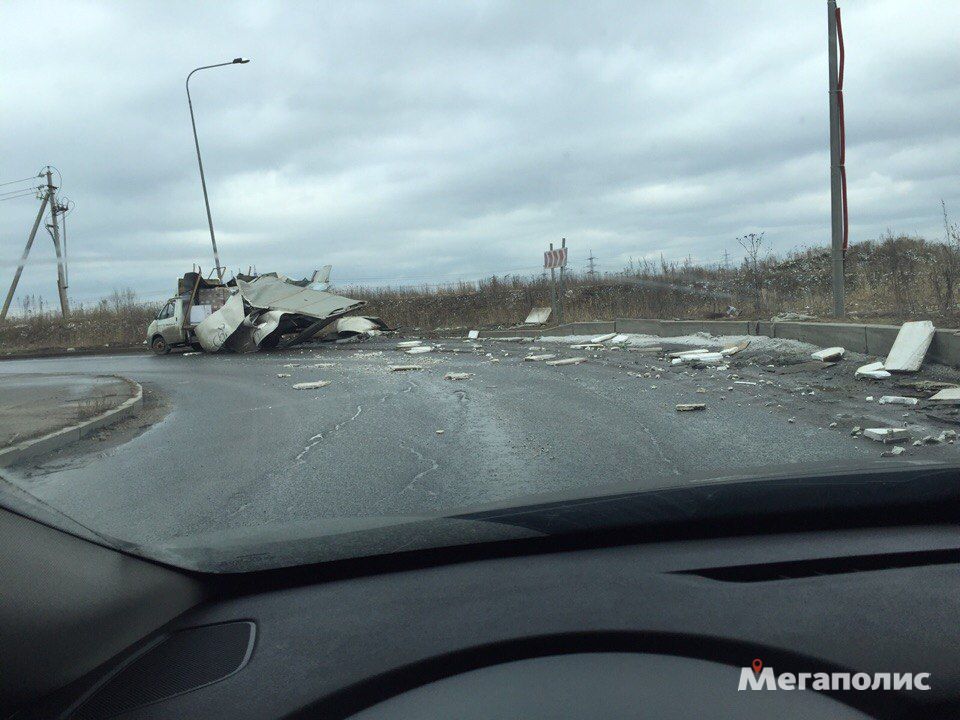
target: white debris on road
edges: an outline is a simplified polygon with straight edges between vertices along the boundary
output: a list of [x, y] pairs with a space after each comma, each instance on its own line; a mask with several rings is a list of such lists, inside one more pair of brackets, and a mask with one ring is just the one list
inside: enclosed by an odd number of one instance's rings
[[479, 338], [479, 331], [477, 330], [470, 330], [468, 333], [468, 339], [473, 340], [475, 340]]
[[741, 351], [746, 349], [750, 344], [751, 340], [745, 340], [737, 344], [724, 348], [720, 351], [722, 355], [726, 356], [730, 356], [735, 354]]
[[595, 344], [602, 343], [617, 337], [617, 333], [611, 332], [592, 337], [590, 342]]
[[939, 391], [929, 398], [930, 401], [945, 403], [960, 403], [960, 388], [946, 388]]
[[583, 363], [587, 361], [587, 357], [575, 357], [571, 358], [566, 358], [546, 361], [545, 365], [555, 366], [559, 366], [579, 364]]
[[812, 353], [811, 357], [816, 360], [827, 361], [832, 361], [841, 359], [845, 353], [845, 349], [842, 347], [836, 346], [817, 351]]
[[276, 376], [278, 378], [287, 378], [291, 377], [291, 373], [277, 373]]
[[901, 328], [884, 364], [884, 368], [891, 372], [914, 372], [919, 370], [934, 336], [935, 330], [932, 321], [917, 321], [904, 323]]
[[299, 390], [318, 389], [330, 385], [332, 381], [322, 380], [298, 383], [293, 384], [293, 389]]
[[523, 358], [524, 361], [539, 361], [550, 360], [556, 358], [556, 354], [545, 353], [543, 354], [528, 355]]
[[879, 404], [891, 404], [907, 406], [914, 406], [919, 402], [916, 398], [900, 396], [892, 396], [888, 395], [886, 396], [882, 396], [878, 401]]
[[406, 350], [406, 354], [412, 355], [433, 352], [435, 348], [429, 345], [417, 345]]
[[906, 429], [900, 428], [867, 428], [863, 430], [863, 436], [884, 443], [890, 443], [910, 440], [910, 434]]
[[905, 452], [905, 449], [901, 446], [896, 446], [888, 451], [881, 452], [881, 457], [894, 457], [899, 455]]
[[467, 380], [472, 377], [472, 373], [462, 372], [449, 372], [444, 375], [444, 380]]
[[671, 360], [671, 365], [688, 364], [718, 364], [723, 362], [725, 356], [718, 352], [699, 352], [697, 353], [685, 353]]
[[626, 334], [618, 334], [609, 340], [611, 345], [618, 345], [626, 343], [629, 339], [629, 336]]
[[859, 379], [863, 378], [876, 379], [882, 379], [889, 378], [892, 374], [884, 369], [882, 360], [871, 363], [859, 367], [855, 372], [855, 378]]
[[400, 350], [415, 347], [421, 345], [423, 341], [417, 340], [410, 340], [408, 341], [402, 341], [396, 344], [396, 349]]

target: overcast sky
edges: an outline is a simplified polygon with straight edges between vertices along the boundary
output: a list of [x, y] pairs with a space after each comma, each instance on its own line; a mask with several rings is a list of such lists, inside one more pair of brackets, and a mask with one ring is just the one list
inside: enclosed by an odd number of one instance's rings
[[[196, 262], [209, 269], [212, 260], [183, 81], [193, 67], [249, 55], [252, 63], [198, 72], [191, 84], [221, 258], [232, 269], [250, 265], [299, 277], [332, 262], [334, 284], [438, 283], [510, 272], [536, 273], [548, 242], [568, 238], [571, 266], [583, 268], [591, 248], [603, 270], [619, 270], [630, 258], [667, 256], [717, 263], [725, 249], [739, 258], [736, 235], [764, 231], [774, 250], [830, 245], [826, 2], [435, 2], [134, 2], [84, 3], [7, 0], [0, 5], [0, 182], [25, 178], [49, 163], [63, 172], [63, 193], [77, 204], [68, 219], [71, 296], [87, 303], [117, 287], [132, 286], [154, 301], [173, 295], [176, 277]], [[960, 2], [842, 1], [847, 58], [845, 88], [851, 242], [872, 239], [885, 230], [942, 238], [941, 197], [960, 220], [960, 72]], [[0, 203], [0, 284], [5, 293], [39, 203], [24, 197]], [[39, 235], [19, 290], [56, 299], [52, 248], [49, 237]]]

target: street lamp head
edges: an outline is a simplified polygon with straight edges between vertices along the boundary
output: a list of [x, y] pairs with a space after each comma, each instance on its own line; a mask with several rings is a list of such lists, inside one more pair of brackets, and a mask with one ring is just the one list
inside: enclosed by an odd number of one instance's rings
[[238, 57], [233, 60], [233, 64], [245, 64], [250, 62], [249, 58]]

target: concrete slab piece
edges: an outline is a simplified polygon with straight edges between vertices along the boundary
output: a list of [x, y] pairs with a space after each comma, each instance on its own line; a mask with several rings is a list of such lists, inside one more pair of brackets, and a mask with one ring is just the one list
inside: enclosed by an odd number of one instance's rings
[[860, 378], [881, 379], [890, 377], [890, 373], [884, 370], [882, 361], [876, 361], [878, 362], [869, 363], [858, 368], [855, 372], [855, 378], [860, 379]]
[[916, 321], [904, 323], [901, 328], [884, 364], [886, 370], [892, 372], [914, 372], [920, 369], [927, 351], [933, 339], [935, 330], [932, 321]]
[[524, 321], [524, 324], [545, 324], [547, 321], [551, 313], [551, 307], [533, 307]]
[[315, 381], [296, 383], [292, 385], [293, 389], [301, 390], [314, 389], [318, 389], [330, 385], [332, 381], [322, 380]]
[[943, 403], [960, 404], [960, 388], [947, 388], [941, 390], [929, 398], [928, 400]]
[[910, 441], [910, 434], [906, 429], [900, 428], [867, 428], [862, 431], [864, 436], [873, 440], [881, 442], [886, 444], [895, 442]]
[[554, 366], [558, 366], [579, 364], [587, 361], [587, 357], [574, 357], [572, 358], [566, 358], [555, 360], [550, 360], [545, 362], [546, 365]]
[[817, 351], [811, 354], [811, 357], [816, 360], [826, 361], [839, 360], [845, 353], [845, 349], [842, 347], [836, 346]]

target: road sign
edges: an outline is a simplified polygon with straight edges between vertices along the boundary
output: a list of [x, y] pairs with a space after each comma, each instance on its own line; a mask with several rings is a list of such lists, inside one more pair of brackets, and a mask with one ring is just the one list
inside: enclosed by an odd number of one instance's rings
[[560, 247], [562, 248], [545, 251], [544, 256], [544, 268], [547, 269], [561, 268], [567, 265], [567, 247]]

